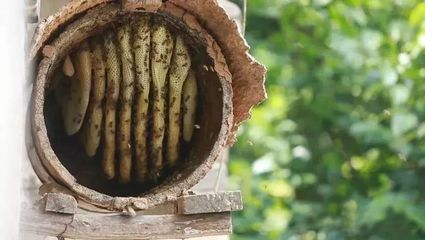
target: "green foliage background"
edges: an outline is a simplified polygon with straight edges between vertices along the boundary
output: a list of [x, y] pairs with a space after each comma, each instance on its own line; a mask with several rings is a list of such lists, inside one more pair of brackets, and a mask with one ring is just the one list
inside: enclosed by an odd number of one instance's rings
[[234, 214], [234, 239], [289, 239], [293, 240], [334, 239], [425, 239], [425, 96], [425, 3], [419, 0], [249, 0], [247, 35], [254, 56], [268, 67], [267, 84], [268, 100], [254, 110], [252, 119], [241, 128], [237, 144], [231, 149], [230, 174], [230, 188], [242, 190], [245, 203], [245, 211]]

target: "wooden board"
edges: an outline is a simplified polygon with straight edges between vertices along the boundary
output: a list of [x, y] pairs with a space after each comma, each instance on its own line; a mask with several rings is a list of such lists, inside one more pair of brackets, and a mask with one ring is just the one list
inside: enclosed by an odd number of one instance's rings
[[[139, 214], [146, 215], [170, 215], [179, 214], [184, 215], [208, 213], [215, 213], [239, 211], [243, 209], [242, 197], [239, 191], [222, 192], [196, 193], [189, 191], [188, 193], [180, 197], [175, 201], [166, 202], [149, 209], [138, 211]], [[46, 193], [43, 198], [44, 202], [43, 210], [49, 212], [71, 214], [79, 213], [88, 214], [95, 212], [99, 209], [96, 209], [92, 212], [80, 209], [77, 206], [77, 200], [71, 195], [58, 192], [59, 193]], [[134, 208], [129, 212], [123, 211], [124, 215], [128, 214], [133, 215]], [[87, 205], [89, 206], [84, 206], [88, 209], [93, 206]], [[107, 211], [102, 213], [108, 213]], [[81, 204], [85, 202], [80, 202]]]
[[232, 228], [230, 212], [222, 213], [195, 215], [143, 215], [139, 214], [134, 217], [126, 217], [121, 215], [111, 214], [78, 214], [74, 215], [60, 214], [44, 213], [34, 209], [26, 209], [21, 216], [21, 231], [24, 236], [56, 236], [73, 239], [80, 239], [95, 240], [100, 239], [107, 240], [148, 239], [165, 239], [188, 238], [212, 236], [227, 235], [231, 234]]
[[77, 200], [72, 196], [67, 194], [57, 193], [49, 193], [44, 196], [45, 208], [45, 212], [50, 212], [66, 214], [75, 214], [77, 210], [78, 205], [77, 204]]
[[200, 214], [204, 213], [221, 212], [226, 212], [239, 211], [243, 209], [241, 193], [237, 191], [231, 192], [210, 193], [195, 195], [189, 195], [180, 197], [177, 201], [178, 214], [182, 214], [186, 215], [191, 214]]

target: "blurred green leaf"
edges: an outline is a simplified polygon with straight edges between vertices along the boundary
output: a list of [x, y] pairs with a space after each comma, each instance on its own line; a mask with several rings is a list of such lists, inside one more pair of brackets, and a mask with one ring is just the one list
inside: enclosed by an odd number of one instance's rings
[[417, 25], [422, 22], [425, 17], [425, 3], [422, 2], [422, 3], [417, 4], [413, 10], [412, 11], [409, 17], [409, 23], [412, 25]]
[[269, 99], [253, 110], [251, 119], [240, 128], [237, 141], [231, 152], [229, 167], [229, 188], [242, 190], [244, 199], [244, 211], [234, 214], [234, 239], [273, 239], [286, 240], [373, 239], [398, 240], [425, 239], [425, 121], [425, 3], [421, 0], [248, 0], [247, 40], [251, 46], [251, 53], [268, 68], [266, 85]]
[[395, 112], [392, 117], [391, 126], [392, 132], [394, 136], [399, 137], [403, 134], [412, 129], [416, 127], [418, 123], [418, 120], [416, 115], [412, 113], [400, 112]]

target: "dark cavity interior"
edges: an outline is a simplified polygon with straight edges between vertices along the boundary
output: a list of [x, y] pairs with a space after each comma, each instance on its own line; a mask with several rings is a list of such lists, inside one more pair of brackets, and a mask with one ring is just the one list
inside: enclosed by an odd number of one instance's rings
[[[155, 20], [164, 22], [171, 32], [181, 34], [189, 46], [193, 65], [196, 72], [198, 89], [198, 105], [196, 123], [200, 128], [194, 130], [194, 134], [190, 143], [181, 145], [181, 156], [175, 167], [164, 169], [157, 182], [151, 182], [139, 183], [133, 179], [129, 184], [120, 184], [117, 179], [107, 180], [103, 175], [101, 167], [103, 145], [102, 140], [95, 157], [91, 158], [87, 156], [81, 143], [79, 134], [68, 137], [65, 131], [60, 107], [52, 90], [46, 89], [45, 109], [44, 113], [48, 135], [52, 147], [61, 163], [77, 180], [79, 184], [108, 195], [125, 197], [132, 196], [140, 196], [158, 186], [167, 184], [171, 181], [179, 181], [185, 178], [197, 168], [209, 155], [216, 141], [221, 128], [223, 108], [223, 93], [219, 77], [212, 69], [212, 59], [207, 55], [205, 46], [195, 33], [191, 32], [182, 22], [169, 16], [156, 14]], [[60, 77], [62, 72], [60, 63], [49, 83], [55, 78]], [[110, 28], [118, 28], [120, 23], [111, 23]], [[93, 34], [97, 37], [104, 31]], [[118, 164], [118, 157], [115, 162]]]

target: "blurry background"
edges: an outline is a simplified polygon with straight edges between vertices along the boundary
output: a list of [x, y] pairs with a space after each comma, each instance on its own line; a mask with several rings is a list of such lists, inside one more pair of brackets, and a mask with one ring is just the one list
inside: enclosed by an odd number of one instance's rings
[[248, 0], [247, 40], [252, 47], [252, 54], [268, 67], [267, 84], [269, 99], [253, 111], [252, 119], [241, 128], [237, 144], [231, 149], [230, 174], [230, 188], [243, 190], [245, 208], [243, 212], [234, 214], [234, 239], [289, 239], [293, 240], [334, 239], [425, 239], [425, 11], [425, 3], [418, 0]]

